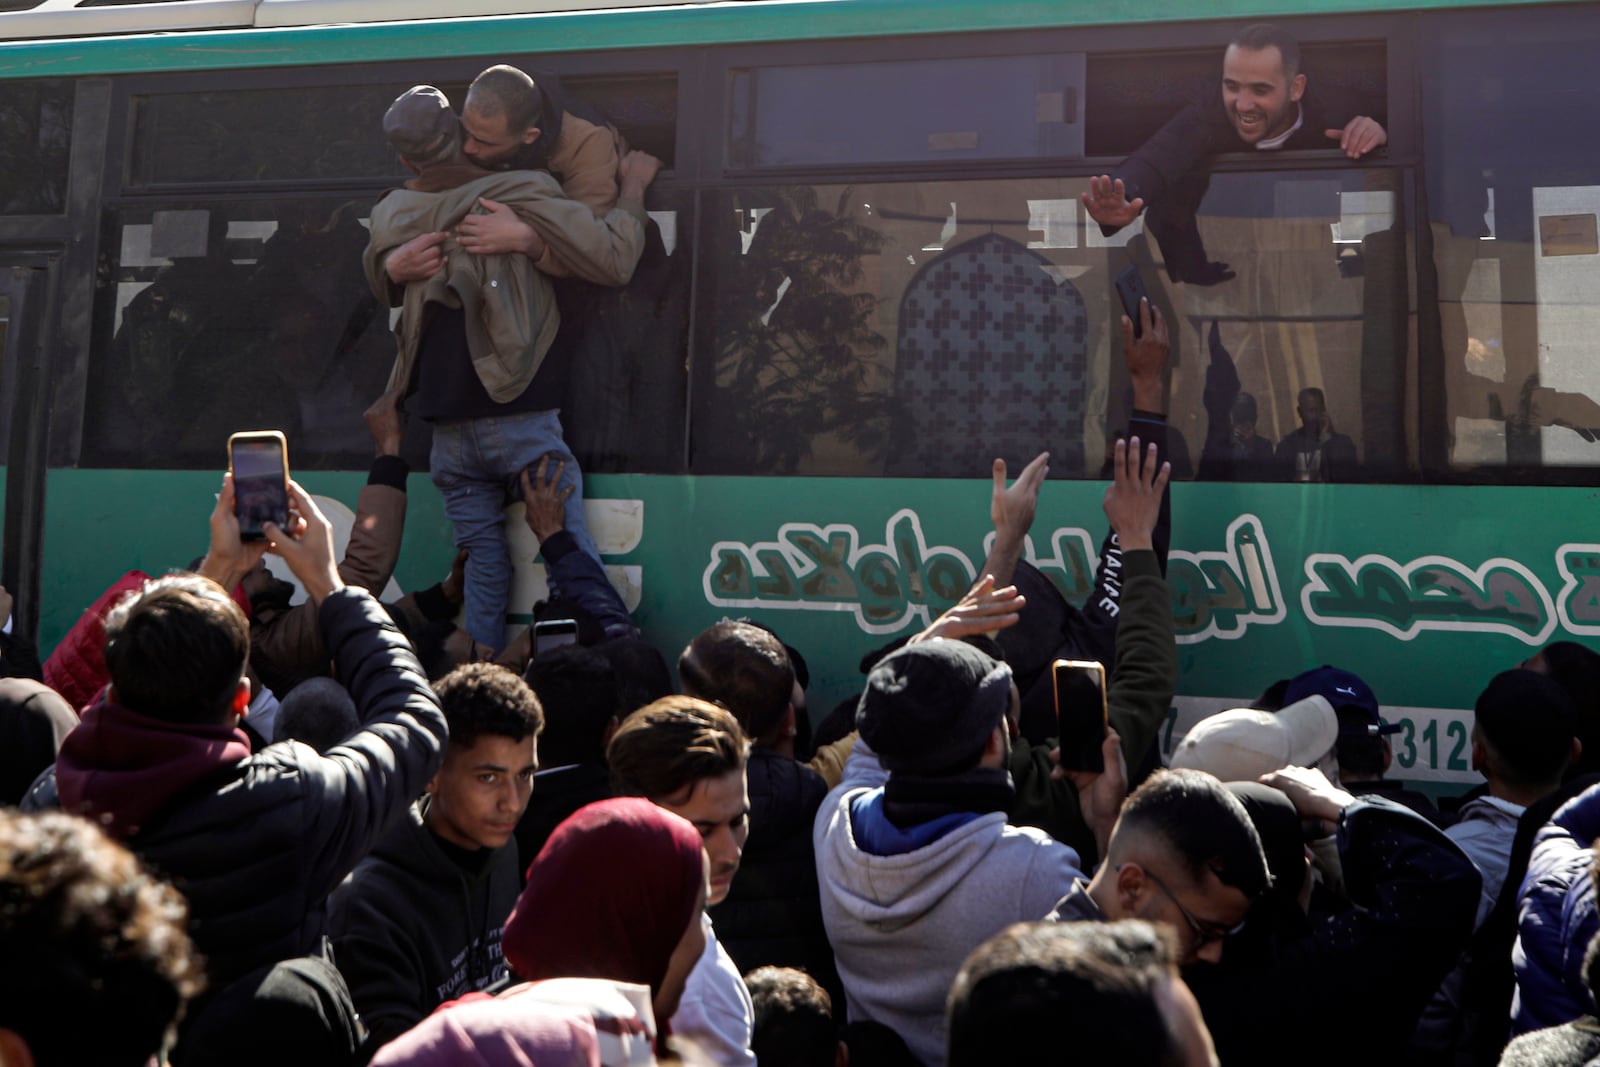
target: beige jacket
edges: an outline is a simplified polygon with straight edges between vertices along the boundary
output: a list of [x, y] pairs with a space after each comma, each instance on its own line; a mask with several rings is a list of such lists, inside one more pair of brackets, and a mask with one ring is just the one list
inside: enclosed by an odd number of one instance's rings
[[388, 304], [403, 307], [395, 332], [399, 349], [388, 389], [405, 391], [414, 371], [426, 302], [465, 310], [469, 348], [477, 374], [490, 398], [501, 404], [516, 399], [531, 383], [560, 323], [551, 282], [522, 254], [473, 256], [448, 239], [445, 268], [430, 279], [401, 288], [391, 284], [383, 266], [389, 253], [408, 240], [426, 233], [450, 230], [484, 198], [505, 204], [539, 232], [551, 249], [581, 277], [605, 285], [626, 285], [642, 250], [646, 217], [642, 204], [624, 200], [598, 218], [587, 205], [564, 196], [561, 186], [546, 172], [516, 171], [485, 175], [454, 188], [431, 193], [403, 187], [385, 194], [374, 207], [364, 264], [372, 291]]

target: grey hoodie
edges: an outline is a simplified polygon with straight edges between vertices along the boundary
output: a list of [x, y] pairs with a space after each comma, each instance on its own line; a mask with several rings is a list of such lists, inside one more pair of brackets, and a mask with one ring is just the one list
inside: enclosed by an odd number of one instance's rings
[[[876, 1021], [898, 1032], [921, 1062], [938, 1067], [946, 1060], [945, 1002], [950, 987], [965, 957], [981, 943], [1013, 922], [1041, 920], [1082, 875], [1076, 853], [1038, 829], [1007, 826], [1004, 813], [983, 814], [923, 847], [895, 856], [874, 856], [859, 849], [849, 813], [851, 802], [872, 790], [855, 786], [856, 776], [847, 768], [846, 781], [825, 800], [813, 827], [824, 922], [845, 990], [850, 1018]], [[850, 763], [874, 758], [859, 744]]]

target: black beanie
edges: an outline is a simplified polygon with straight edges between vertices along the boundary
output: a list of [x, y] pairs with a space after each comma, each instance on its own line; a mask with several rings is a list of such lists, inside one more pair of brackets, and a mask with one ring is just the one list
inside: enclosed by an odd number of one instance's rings
[[936, 775], [966, 771], [976, 764], [987, 742], [1009, 708], [1011, 669], [964, 642], [940, 639], [910, 644], [886, 657], [871, 672], [857, 709], [856, 724], [861, 736], [889, 773]]

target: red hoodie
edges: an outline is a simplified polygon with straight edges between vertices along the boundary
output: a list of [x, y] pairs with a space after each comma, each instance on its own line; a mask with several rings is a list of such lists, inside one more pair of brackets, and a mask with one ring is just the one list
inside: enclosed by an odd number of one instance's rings
[[118, 705], [102, 701], [84, 710], [80, 723], [67, 735], [58, 754], [55, 774], [61, 810], [95, 820], [110, 836], [124, 841], [138, 834], [149, 820], [159, 815], [175, 795], [208, 778], [221, 777], [252, 753], [247, 735], [235, 726], [173, 723], [139, 714]]

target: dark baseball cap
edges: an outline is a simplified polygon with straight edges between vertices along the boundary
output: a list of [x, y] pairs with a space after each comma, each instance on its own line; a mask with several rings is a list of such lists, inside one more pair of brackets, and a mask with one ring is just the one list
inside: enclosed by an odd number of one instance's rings
[[1369, 723], [1368, 732], [1374, 734], [1391, 734], [1399, 732], [1402, 728], [1399, 724], [1387, 723], [1382, 719], [1378, 702], [1372, 689], [1364, 680], [1354, 673], [1328, 665], [1303, 672], [1291, 679], [1285, 693], [1285, 703], [1293, 703], [1312, 695], [1323, 696], [1337, 711], [1346, 708], [1358, 708], [1366, 714]]

